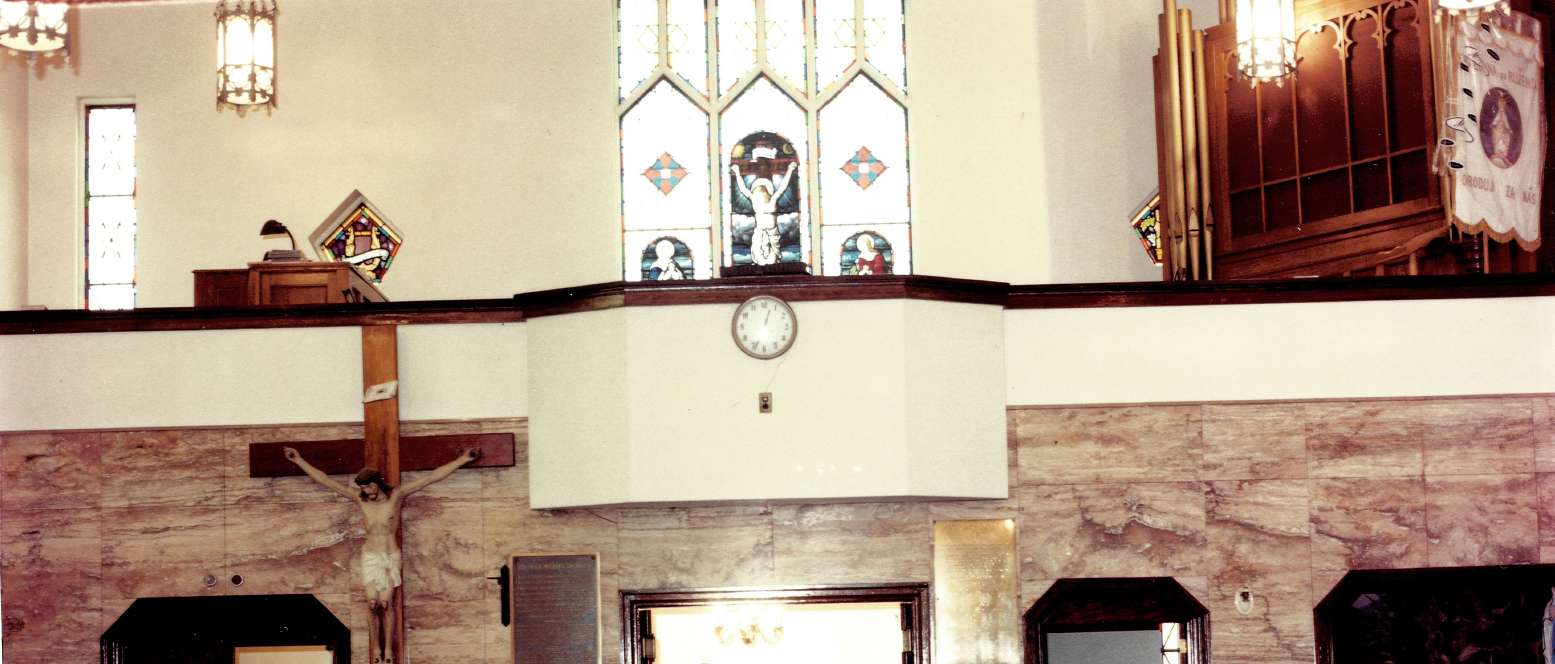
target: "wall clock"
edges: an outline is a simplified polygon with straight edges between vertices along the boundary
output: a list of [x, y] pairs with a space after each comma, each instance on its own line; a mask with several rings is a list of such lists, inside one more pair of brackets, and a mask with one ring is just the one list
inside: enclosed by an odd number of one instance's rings
[[732, 335], [736, 344], [743, 352], [757, 359], [772, 359], [788, 351], [797, 336], [797, 318], [788, 304], [779, 298], [766, 295], [758, 295], [744, 302], [736, 310], [731, 324]]

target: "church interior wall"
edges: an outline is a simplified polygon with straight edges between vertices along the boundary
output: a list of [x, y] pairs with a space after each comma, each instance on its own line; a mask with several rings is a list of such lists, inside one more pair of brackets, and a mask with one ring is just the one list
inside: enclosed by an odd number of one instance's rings
[[[1555, 563], [1555, 396], [1334, 401], [1010, 409], [1007, 415], [1010, 492], [1008, 500], [831, 504], [744, 503], [726, 506], [529, 510], [525, 421], [407, 422], [405, 435], [513, 431], [519, 444], [517, 467], [463, 470], [407, 502], [405, 529], [408, 653], [412, 662], [510, 662], [509, 629], [500, 626], [495, 582], [485, 580], [512, 553], [600, 552], [602, 590], [607, 608], [620, 589], [832, 584], [931, 580], [933, 520], [1016, 518], [1021, 608], [1029, 607], [1058, 577], [1173, 576], [1210, 609], [1215, 660], [1260, 663], [1310, 662], [1313, 654], [1312, 608], [1349, 569]], [[366, 616], [355, 565], [362, 539], [355, 508], [302, 477], [249, 479], [246, 445], [257, 442], [337, 439], [362, 435], [360, 425], [295, 425], [264, 427], [0, 434], [0, 582], [4, 587], [4, 657], [18, 661], [96, 661], [98, 635], [138, 596], [269, 593], [314, 593], [353, 629], [356, 661], [364, 661]], [[619, 642], [618, 615], [603, 610], [604, 662], [614, 662]], [[1231, 595], [1244, 586], [1255, 594], [1251, 614], [1238, 613]], [[207, 572], [223, 580], [211, 589], [200, 582]], [[241, 588], [225, 580], [242, 573]]]
[[0, 310], [18, 309], [27, 304], [28, 180], [28, 70], [23, 61], [15, 57], [0, 58]]
[[[409, 238], [382, 289], [394, 300], [477, 298], [619, 279], [619, 135], [616, 116], [613, 3], [517, 3], [481, 0], [451, 7], [412, 0], [294, 0], [283, 6], [279, 31], [278, 109], [272, 117], [216, 113], [211, 95], [213, 32], [209, 7], [184, 3], [82, 7], [74, 64], [30, 81], [28, 303], [59, 309], [79, 306], [81, 224], [78, 209], [81, 104], [99, 100], [134, 101], [138, 113], [138, 306], [188, 306], [192, 301], [192, 269], [242, 266], [264, 254], [257, 225], [276, 217], [304, 238], [354, 188], [364, 192]], [[1156, 178], [1149, 76], [1158, 8], [1147, 3], [990, 0], [976, 5], [908, 0], [915, 269], [918, 273], [1022, 283], [1157, 279], [1125, 220]], [[1201, 16], [1214, 8], [1208, 0], [1190, 1]]]

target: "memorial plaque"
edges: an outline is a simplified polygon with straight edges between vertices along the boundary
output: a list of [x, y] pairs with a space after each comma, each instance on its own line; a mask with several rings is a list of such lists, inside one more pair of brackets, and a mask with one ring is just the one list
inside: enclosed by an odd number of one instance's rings
[[1018, 600], [1018, 570], [1015, 554], [1015, 531], [1014, 520], [936, 521], [934, 536], [935, 664], [1020, 664]]
[[521, 555], [513, 557], [511, 595], [514, 664], [599, 664], [599, 585], [597, 556], [590, 554], [574, 555]]

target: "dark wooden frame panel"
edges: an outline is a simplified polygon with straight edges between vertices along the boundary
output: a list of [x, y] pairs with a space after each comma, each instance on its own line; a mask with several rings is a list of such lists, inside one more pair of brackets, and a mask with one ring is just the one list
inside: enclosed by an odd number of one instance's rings
[[1059, 579], [1023, 616], [1024, 664], [1048, 664], [1047, 634], [1157, 629], [1162, 622], [1183, 622], [1188, 651], [1182, 664], [1208, 664], [1210, 649], [1209, 611], [1171, 577]]
[[1351, 570], [1313, 609], [1316, 651], [1315, 664], [1333, 664], [1335, 660], [1333, 624], [1335, 611], [1352, 604], [1360, 594], [1394, 589], [1415, 590], [1438, 587], [1444, 582], [1462, 587], [1504, 586], [1508, 585], [1548, 590], [1555, 587], [1555, 565], [1512, 565], [1500, 566], [1377, 570]]
[[642, 655], [640, 646], [643, 630], [637, 618], [639, 612], [655, 608], [700, 606], [737, 603], [788, 604], [819, 604], [895, 602], [913, 605], [912, 631], [914, 664], [931, 664], [933, 623], [930, 583], [897, 583], [847, 585], [742, 588], [649, 590], [620, 590], [621, 645], [624, 664], [640, 664]]

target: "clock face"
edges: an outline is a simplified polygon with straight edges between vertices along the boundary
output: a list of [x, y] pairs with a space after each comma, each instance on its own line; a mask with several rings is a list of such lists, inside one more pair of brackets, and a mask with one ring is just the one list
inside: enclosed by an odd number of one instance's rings
[[741, 304], [735, 312], [732, 324], [733, 338], [738, 347], [747, 354], [758, 359], [771, 359], [783, 354], [791, 347], [797, 334], [797, 319], [790, 307], [782, 300], [772, 296], [761, 295], [752, 298]]

